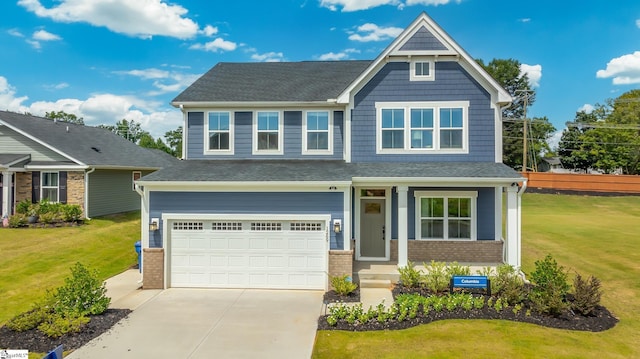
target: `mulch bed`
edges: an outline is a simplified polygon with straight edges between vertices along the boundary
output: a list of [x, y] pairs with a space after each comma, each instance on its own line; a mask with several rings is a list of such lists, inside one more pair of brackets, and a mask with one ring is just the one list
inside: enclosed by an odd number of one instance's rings
[[95, 316], [91, 316], [90, 322], [86, 324], [81, 332], [66, 334], [59, 338], [50, 338], [45, 335], [36, 329], [20, 332], [16, 332], [4, 326], [0, 328], [0, 348], [13, 349], [26, 349], [30, 352], [43, 353], [47, 353], [63, 343], [65, 351], [79, 348], [93, 339], [112, 328], [117, 323], [128, 315], [132, 311], [127, 309], [108, 309], [105, 313]]
[[[318, 325], [318, 330], [370, 331], [375, 330], [393, 330], [404, 329], [441, 320], [454, 319], [496, 319], [530, 323], [552, 328], [581, 331], [600, 332], [613, 328], [619, 320], [603, 306], [598, 306], [592, 316], [584, 316], [568, 311], [557, 317], [531, 311], [527, 316], [527, 304], [520, 311], [514, 313], [513, 307], [506, 308], [498, 312], [494, 308], [490, 308], [485, 305], [483, 309], [464, 310], [460, 308], [450, 311], [444, 309], [438, 313], [432, 309], [425, 315], [421, 310], [416, 318], [403, 321], [390, 320], [381, 324], [374, 319], [365, 324], [350, 324], [343, 320], [339, 320], [335, 326], [330, 326], [326, 319], [328, 315], [319, 316]], [[412, 289], [396, 286], [393, 291], [394, 296], [403, 293], [413, 293], [423, 295], [431, 295], [426, 289]]]
[[360, 288], [358, 287], [352, 292], [345, 296], [337, 294], [334, 289], [324, 293], [323, 301], [326, 305], [327, 303], [348, 302], [360, 302]]

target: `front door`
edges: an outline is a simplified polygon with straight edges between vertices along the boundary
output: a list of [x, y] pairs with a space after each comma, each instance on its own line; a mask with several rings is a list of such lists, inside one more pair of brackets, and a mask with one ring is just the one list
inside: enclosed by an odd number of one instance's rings
[[360, 213], [360, 256], [368, 258], [386, 258], [385, 228], [385, 199], [363, 199], [361, 200]]

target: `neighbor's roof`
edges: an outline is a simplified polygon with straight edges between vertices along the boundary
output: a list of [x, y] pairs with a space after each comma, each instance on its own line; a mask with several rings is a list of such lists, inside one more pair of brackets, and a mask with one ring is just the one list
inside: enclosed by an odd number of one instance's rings
[[461, 179], [510, 181], [523, 179], [521, 175], [504, 164], [488, 162], [434, 162], [412, 163], [381, 162], [375, 163], [349, 163], [333, 160], [190, 160], [180, 162], [144, 177], [141, 182], [272, 182], [347, 182], [368, 179], [408, 179], [428, 182], [454, 178]]
[[202, 76], [180, 94], [172, 102], [173, 106], [194, 102], [326, 102], [331, 99], [336, 99], [369, 65], [371, 61], [312, 61], [308, 62], [239, 63], [219, 63]]
[[123, 168], [156, 169], [164, 167], [175, 161], [170, 158], [159, 154], [155, 151], [143, 148], [105, 129], [96, 127], [86, 126], [5, 111], [0, 111], [0, 125], [5, 125], [24, 136], [38, 142], [68, 158], [80, 165], [85, 165], [100, 168]]

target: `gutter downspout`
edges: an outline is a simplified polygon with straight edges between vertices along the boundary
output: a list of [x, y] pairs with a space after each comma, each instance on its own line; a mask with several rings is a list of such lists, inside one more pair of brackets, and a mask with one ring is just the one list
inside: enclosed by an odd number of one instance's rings
[[182, 145], [181, 154], [181, 160], [184, 160], [186, 155], [186, 140], [185, 131], [187, 131], [187, 122], [188, 116], [184, 109], [184, 105], [180, 103], [179, 108], [183, 115], [183, 125], [182, 142], [181, 147]]
[[84, 203], [85, 217], [86, 221], [92, 219], [88, 216], [89, 212], [89, 174], [95, 171], [96, 169], [95, 167], [88, 170], [90, 171], [85, 172], [85, 186]]
[[[521, 217], [522, 215], [521, 211], [522, 205], [522, 196], [526, 190], [527, 188], [527, 180], [525, 179], [522, 183], [522, 185], [519, 190], [517, 196], [518, 194], [518, 223], [518, 235], [520, 247], [521, 250], [522, 232], [522, 221]], [[526, 278], [526, 276], [520, 267], [519, 273], [520, 271], [520, 275], [525, 283], [529, 283], [529, 282]]]
[[142, 264], [144, 263], [144, 242], [148, 243], [148, 240], [144, 241], [145, 233], [148, 237], [148, 232], [145, 232], [145, 226], [148, 230], [148, 216], [147, 211], [145, 205], [145, 199], [144, 192], [138, 184], [136, 183], [134, 187], [136, 192], [140, 195], [141, 199], [141, 232], [142, 236], [141, 240], [140, 257], [140, 264], [139, 262], [140, 270], [140, 279], [138, 282], [139, 284], [143, 284], [144, 274], [143, 272], [144, 268]]

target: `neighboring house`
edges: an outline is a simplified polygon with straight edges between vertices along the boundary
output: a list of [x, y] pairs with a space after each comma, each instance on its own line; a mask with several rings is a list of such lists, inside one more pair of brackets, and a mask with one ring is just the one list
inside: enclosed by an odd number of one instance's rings
[[[511, 96], [427, 15], [423, 13], [373, 61], [250, 63], [218, 63], [171, 102], [184, 114], [184, 161], [138, 180], [142, 194], [144, 287], [327, 288], [327, 275], [351, 274], [353, 261], [376, 261], [400, 266], [429, 260], [492, 264], [505, 262], [520, 268], [520, 197], [526, 180], [502, 162], [502, 129], [501, 108], [510, 104]], [[503, 220], [503, 195], [506, 199], [505, 224]]]
[[46, 199], [50, 201], [81, 205], [84, 216], [91, 217], [140, 209], [140, 196], [135, 192], [134, 181], [177, 160], [153, 150], [142, 148], [127, 140], [105, 129], [74, 124], [0, 110], [0, 199], [3, 216], [13, 214], [16, 203], [25, 200], [36, 202]]
[[541, 162], [539, 166], [539, 171], [542, 172], [565, 173], [569, 173], [570, 171], [563, 168], [561, 161], [559, 157], [544, 157]]

